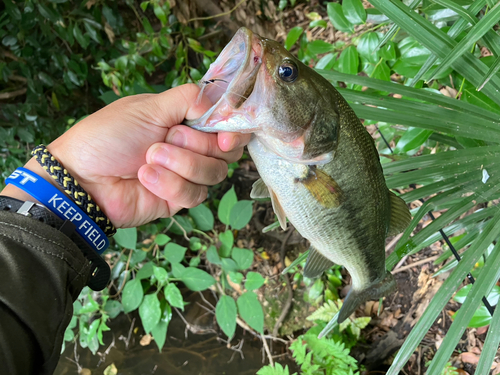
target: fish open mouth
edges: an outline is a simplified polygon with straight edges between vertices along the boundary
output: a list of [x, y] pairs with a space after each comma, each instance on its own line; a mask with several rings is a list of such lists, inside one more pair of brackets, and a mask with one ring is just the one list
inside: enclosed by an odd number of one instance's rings
[[254, 88], [259, 69], [262, 63], [262, 56], [263, 50], [260, 37], [248, 29], [240, 28], [229, 44], [223, 50], [219, 56], [209, 69], [200, 82], [202, 91], [211, 101], [214, 105], [213, 109], [222, 105], [228, 113], [240, 107], [251, 94]]

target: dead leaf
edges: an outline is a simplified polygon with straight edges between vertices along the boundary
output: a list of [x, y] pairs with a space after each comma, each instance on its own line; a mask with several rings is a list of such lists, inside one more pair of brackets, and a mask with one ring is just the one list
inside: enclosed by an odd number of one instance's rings
[[476, 364], [479, 362], [479, 356], [473, 353], [469, 352], [464, 352], [462, 353], [461, 353], [459, 357], [460, 357], [461, 361], [465, 363]]
[[105, 23], [105, 27], [104, 29], [107, 36], [111, 44], [113, 44], [115, 39], [115, 35], [113, 30], [111, 26], [110, 26], [108, 22]]
[[462, 369], [456, 369], [456, 372], [460, 375], [470, 375], [469, 373]]
[[86, 5], [87, 9], [90, 9], [93, 5], [97, 3], [97, 0], [88, 0], [85, 5]]
[[146, 334], [148, 335], [143, 336], [140, 341], [140, 345], [142, 346], [146, 346], [150, 344], [152, 340], [152, 336], [150, 334]]
[[496, 375], [500, 374], [500, 363], [497, 363], [495, 368], [494, 369], [492, 373], [492, 375]]
[[436, 349], [440, 349], [439, 348], [443, 341], [443, 338], [438, 334], [436, 334], [435, 339], [435, 343]]
[[79, 375], [91, 375], [91, 370], [87, 368], [82, 368], [79, 373]]

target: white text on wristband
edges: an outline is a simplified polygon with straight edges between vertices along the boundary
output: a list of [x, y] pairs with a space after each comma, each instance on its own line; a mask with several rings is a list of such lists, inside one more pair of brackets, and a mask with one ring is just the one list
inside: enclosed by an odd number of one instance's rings
[[18, 168], [6, 179], [5, 184], [11, 184], [23, 190], [35, 198], [50, 210], [63, 220], [70, 220], [76, 226], [76, 230], [81, 237], [95, 250], [100, 254], [109, 246], [109, 241], [104, 233], [95, 222], [88, 217], [80, 208], [61, 191], [44, 179], [33, 172], [24, 168]]

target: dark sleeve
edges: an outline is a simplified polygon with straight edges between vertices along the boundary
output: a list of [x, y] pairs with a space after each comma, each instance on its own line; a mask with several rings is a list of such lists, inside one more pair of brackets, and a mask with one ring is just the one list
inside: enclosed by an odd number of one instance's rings
[[35, 374], [52, 374], [58, 362], [65, 330], [72, 317], [73, 308], [72, 304], [86, 284], [90, 272], [89, 265], [76, 245], [62, 233], [45, 224], [18, 214], [0, 211], [0, 374], [18, 375]]

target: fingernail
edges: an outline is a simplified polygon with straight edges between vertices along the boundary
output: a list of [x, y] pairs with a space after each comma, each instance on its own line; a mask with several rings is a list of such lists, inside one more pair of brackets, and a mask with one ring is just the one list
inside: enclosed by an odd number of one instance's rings
[[182, 132], [178, 131], [174, 131], [174, 133], [169, 136], [167, 142], [176, 146], [180, 147], [185, 148], [186, 144], [186, 138], [184, 134]]
[[232, 137], [226, 137], [222, 138], [221, 145], [222, 146], [221, 149], [226, 152], [235, 149], [233, 148], [237, 148], [240, 143], [239, 137], [238, 136], [234, 136]]
[[158, 172], [152, 168], [147, 168], [144, 172], [142, 176], [143, 179], [148, 183], [152, 184], [156, 184], [159, 178]]
[[165, 166], [167, 165], [169, 159], [168, 150], [167, 150], [163, 147], [158, 147], [154, 152], [151, 157], [154, 164]]

